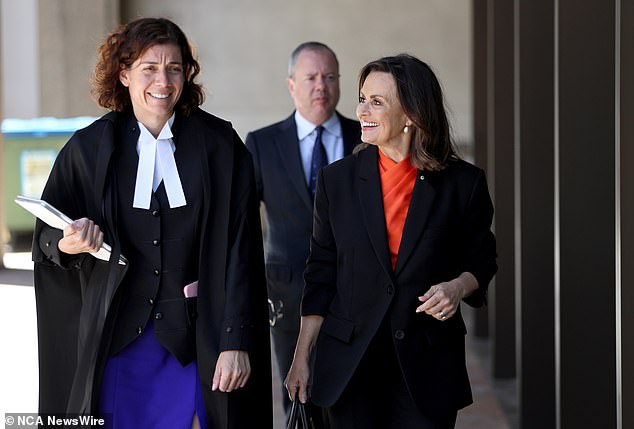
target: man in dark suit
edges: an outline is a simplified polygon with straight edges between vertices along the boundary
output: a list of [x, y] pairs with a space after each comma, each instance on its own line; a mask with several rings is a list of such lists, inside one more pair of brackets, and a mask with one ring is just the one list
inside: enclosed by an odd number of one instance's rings
[[[358, 122], [346, 118], [335, 111], [339, 96], [339, 66], [335, 53], [327, 46], [318, 42], [306, 42], [298, 46], [290, 56], [287, 84], [296, 109], [294, 113], [285, 120], [247, 134], [246, 144], [253, 157], [259, 198], [264, 203], [267, 225], [265, 236], [265, 251], [268, 291], [271, 308], [272, 334], [281, 380], [285, 378], [292, 360], [300, 322], [299, 309], [303, 287], [303, 273], [309, 250], [309, 245], [312, 228], [312, 216], [315, 181], [319, 168], [350, 153], [355, 145], [360, 142], [360, 128]], [[288, 412], [289, 402], [284, 392], [285, 408]]]

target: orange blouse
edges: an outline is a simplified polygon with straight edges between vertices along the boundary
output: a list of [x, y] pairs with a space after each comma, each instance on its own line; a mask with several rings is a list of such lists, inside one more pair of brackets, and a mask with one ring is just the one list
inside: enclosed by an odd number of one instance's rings
[[392, 265], [395, 268], [403, 231], [408, 211], [417, 174], [417, 170], [411, 165], [409, 156], [398, 163], [395, 162], [378, 150], [379, 155], [379, 159], [378, 163], [381, 182], [383, 202], [388, 242]]

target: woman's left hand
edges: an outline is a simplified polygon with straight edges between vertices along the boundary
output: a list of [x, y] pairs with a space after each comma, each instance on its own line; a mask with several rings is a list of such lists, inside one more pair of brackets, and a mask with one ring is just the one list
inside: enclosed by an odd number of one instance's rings
[[419, 301], [424, 303], [416, 308], [417, 313], [423, 312], [439, 320], [443, 321], [453, 316], [457, 310], [461, 300], [465, 297], [470, 295], [478, 286], [478, 282], [471, 273], [465, 272], [455, 279], [434, 285], [422, 296], [418, 297]]
[[218, 358], [212, 383], [212, 391], [219, 390], [223, 392], [229, 392], [244, 387], [251, 373], [251, 369], [249, 357], [247, 351], [237, 350], [228, 350], [220, 353]]

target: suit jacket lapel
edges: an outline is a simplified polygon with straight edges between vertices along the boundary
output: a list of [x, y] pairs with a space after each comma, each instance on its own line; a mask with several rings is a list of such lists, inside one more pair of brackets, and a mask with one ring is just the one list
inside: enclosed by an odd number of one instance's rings
[[392, 277], [391, 260], [390, 260], [382, 196], [380, 179], [377, 165], [378, 159], [377, 151], [376, 147], [369, 147], [359, 153], [358, 182], [359, 196], [363, 217], [370, 240], [378, 259], [388, 276]]
[[282, 125], [279, 133], [275, 138], [275, 142], [286, 173], [290, 176], [290, 181], [294, 186], [309, 210], [312, 212], [313, 208], [313, 203], [308, 190], [302, 164], [298, 141], [296, 123], [292, 114]]
[[355, 146], [360, 143], [360, 129], [357, 123], [346, 118], [341, 115], [337, 112], [340, 121], [342, 132], [344, 151], [344, 156], [351, 154]]
[[398, 275], [403, 268], [416, 246], [425, 228], [433, 203], [436, 193], [430, 181], [420, 169], [417, 173], [416, 182], [413, 191], [412, 196], [405, 223], [395, 269], [395, 275]]

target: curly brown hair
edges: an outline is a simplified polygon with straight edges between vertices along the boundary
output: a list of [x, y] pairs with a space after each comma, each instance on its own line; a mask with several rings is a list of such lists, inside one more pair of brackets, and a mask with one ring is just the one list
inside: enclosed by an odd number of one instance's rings
[[[415, 57], [407, 54], [398, 55], [380, 58], [365, 65], [360, 72], [358, 81], [359, 93], [368, 75], [373, 72], [382, 72], [391, 74], [394, 78], [400, 103], [407, 117], [413, 122], [412, 131], [412, 142], [410, 150], [411, 156], [410, 161], [414, 168], [431, 171], [442, 170], [448, 162], [459, 158], [453, 146], [450, 133], [450, 127], [444, 107], [443, 95], [440, 84], [429, 65]], [[354, 154], [368, 147], [368, 143], [362, 143], [355, 148]]]
[[92, 82], [92, 94], [98, 104], [102, 107], [119, 112], [131, 110], [132, 106], [128, 88], [124, 87], [119, 78], [120, 71], [131, 66], [148, 48], [161, 44], [173, 44], [179, 47], [183, 63], [183, 72], [185, 79], [183, 90], [175, 108], [178, 113], [186, 116], [204, 101], [204, 89], [195, 80], [200, 71], [200, 66], [194, 55], [194, 50], [180, 28], [170, 20], [162, 18], [140, 18], [120, 27], [108, 35], [98, 50], [98, 57]]

